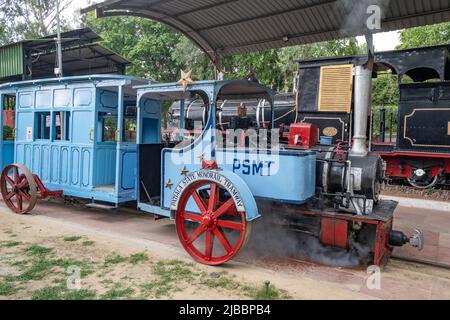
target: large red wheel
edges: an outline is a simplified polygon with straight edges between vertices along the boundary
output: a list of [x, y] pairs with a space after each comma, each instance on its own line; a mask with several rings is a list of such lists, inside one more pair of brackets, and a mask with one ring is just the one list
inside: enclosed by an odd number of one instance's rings
[[215, 182], [207, 181], [201, 181], [193, 184], [186, 189], [181, 196], [175, 219], [177, 233], [182, 245], [189, 254], [197, 261], [203, 264], [212, 265], [220, 265], [232, 259], [240, 250], [244, 245], [250, 233], [250, 223], [246, 221], [246, 217], [245, 212], [237, 212], [236, 207], [235, 200], [226, 193], [224, 188]]
[[34, 207], [37, 201], [37, 189], [35, 181], [30, 171], [24, 166], [20, 164], [13, 164], [6, 167], [3, 171], [1, 176], [0, 185], [2, 196], [5, 203], [12, 211], [18, 214], [22, 214], [29, 213]]

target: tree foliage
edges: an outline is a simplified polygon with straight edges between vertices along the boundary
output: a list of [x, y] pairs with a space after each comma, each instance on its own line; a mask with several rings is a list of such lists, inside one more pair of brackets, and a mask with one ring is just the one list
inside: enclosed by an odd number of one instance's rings
[[429, 46], [448, 44], [450, 43], [450, 23], [443, 23], [439, 24], [433, 25], [408, 29], [403, 30], [400, 34], [400, 38], [401, 44], [397, 47], [400, 49], [404, 49], [420, 47]]
[[101, 35], [104, 40], [102, 44], [130, 60], [134, 64], [128, 70], [128, 74], [139, 77], [144, 77], [159, 81], [173, 81], [178, 77], [180, 66], [174, 56], [175, 49], [180, 41], [181, 36], [177, 33], [168, 27], [159, 23], [147, 19], [132, 17], [110, 17], [102, 19], [96, 19], [93, 14], [89, 14], [84, 21], [84, 25], [90, 27]]
[[[7, 43], [27, 39], [33, 39], [48, 35], [55, 32], [56, 26], [56, 0], [0, 0], [0, 35], [0, 42]], [[60, 9], [63, 13], [74, 0], [60, 0]], [[66, 25], [67, 22], [62, 19], [62, 26]]]

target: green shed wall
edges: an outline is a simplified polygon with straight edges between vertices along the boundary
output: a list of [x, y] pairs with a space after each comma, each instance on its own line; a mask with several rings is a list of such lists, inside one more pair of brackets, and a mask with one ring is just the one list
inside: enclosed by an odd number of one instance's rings
[[18, 75], [22, 75], [24, 70], [23, 55], [23, 47], [21, 43], [16, 44], [0, 48], [0, 78], [5, 78]]

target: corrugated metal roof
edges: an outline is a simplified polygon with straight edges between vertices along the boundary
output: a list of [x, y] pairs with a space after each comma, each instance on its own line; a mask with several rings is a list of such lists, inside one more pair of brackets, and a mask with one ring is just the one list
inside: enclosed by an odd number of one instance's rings
[[215, 55], [232, 55], [273, 48], [324, 41], [350, 36], [363, 34], [366, 22], [370, 15], [367, 11], [368, 6], [375, 4], [382, 8], [382, 29], [376, 32], [397, 30], [412, 27], [450, 21], [450, 0], [279, 0], [117, 0], [108, 0], [81, 11], [86, 12], [96, 10], [99, 17], [125, 15], [145, 17], [165, 23], [186, 35], [214, 60]]
[[[89, 28], [85, 28], [62, 33], [62, 47], [64, 74], [66, 76], [84, 75], [89, 74], [117, 73], [121, 74], [125, 72], [125, 67], [131, 63], [131, 62], [114, 52], [96, 43], [102, 38]], [[55, 36], [49, 36], [40, 39], [26, 40], [0, 47], [0, 83], [7, 82], [23, 78], [34, 78], [32, 79], [53, 77], [56, 58]]]

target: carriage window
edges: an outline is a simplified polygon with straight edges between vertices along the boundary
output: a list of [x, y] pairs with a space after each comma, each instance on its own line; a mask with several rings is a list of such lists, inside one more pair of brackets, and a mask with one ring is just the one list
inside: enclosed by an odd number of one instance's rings
[[115, 133], [116, 135], [117, 127], [117, 119], [112, 117], [104, 117], [103, 120], [103, 130], [102, 141], [105, 142], [115, 142], [116, 140]]
[[36, 134], [36, 139], [41, 140], [48, 140], [50, 139], [50, 135], [51, 119], [50, 112], [40, 112], [36, 113], [36, 129], [37, 127]]
[[123, 141], [126, 142], [136, 142], [136, 136], [137, 120], [132, 118], [126, 118], [124, 121], [124, 132]]
[[6, 140], [14, 140], [15, 117], [15, 111], [16, 97], [11, 95], [4, 95], [3, 98], [3, 139]]
[[65, 141], [69, 141], [70, 139], [69, 133], [70, 123], [70, 112], [56, 112], [54, 117], [55, 129], [55, 140]]

